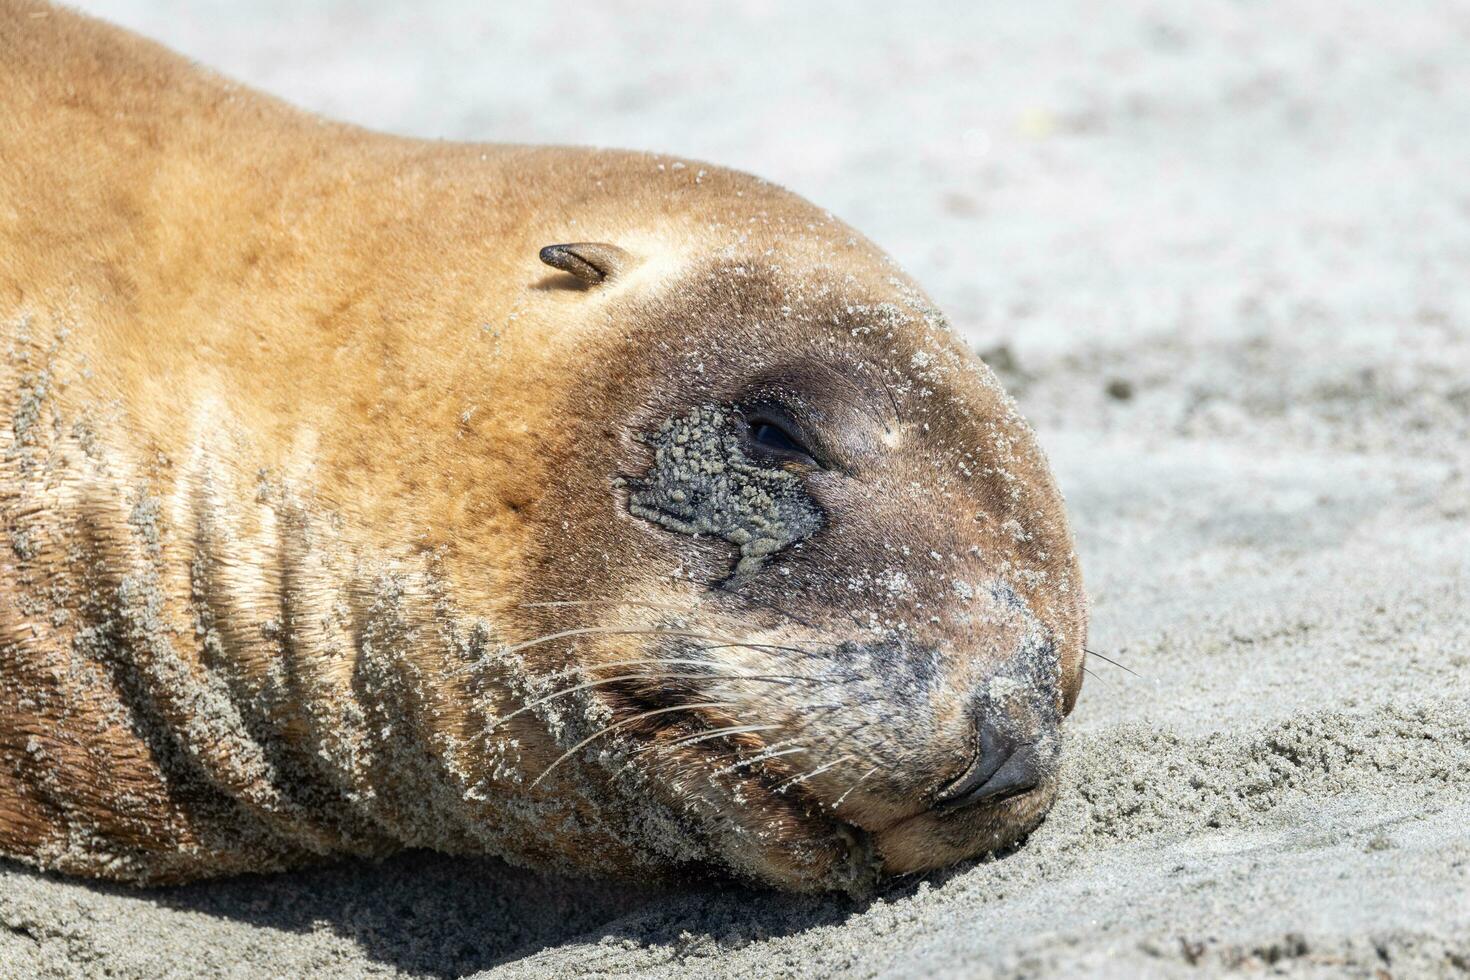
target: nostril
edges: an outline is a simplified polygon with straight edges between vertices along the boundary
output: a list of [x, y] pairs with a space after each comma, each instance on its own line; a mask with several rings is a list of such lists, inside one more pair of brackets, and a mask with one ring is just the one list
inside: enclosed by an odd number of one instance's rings
[[985, 802], [999, 802], [1034, 789], [1040, 782], [1041, 760], [1035, 743], [1022, 743], [987, 722], [982, 722], [979, 727], [979, 743], [974, 763], [964, 774], [938, 794], [933, 805], [934, 809], [943, 811], [957, 809]]

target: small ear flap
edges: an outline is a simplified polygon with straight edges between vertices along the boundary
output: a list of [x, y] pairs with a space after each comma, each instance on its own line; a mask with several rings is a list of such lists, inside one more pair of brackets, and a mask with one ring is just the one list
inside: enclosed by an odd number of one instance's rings
[[540, 250], [539, 257], [542, 262], [552, 267], [569, 273], [591, 286], [615, 278], [633, 265], [632, 255], [617, 246], [606, 243], [570, 243], [545, 246]]

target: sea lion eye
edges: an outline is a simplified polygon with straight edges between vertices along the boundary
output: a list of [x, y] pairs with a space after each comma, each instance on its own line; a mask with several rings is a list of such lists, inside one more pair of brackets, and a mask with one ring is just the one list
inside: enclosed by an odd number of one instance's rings
[[814, 454], [804, 442], [797, 427], [776, 413], [760, 412], [749, 415], [746, 420], [746, 438], [747, 448], [755, 450], [757, 454], [784, 460], [799, 462], [814, 466], [820, 466]]

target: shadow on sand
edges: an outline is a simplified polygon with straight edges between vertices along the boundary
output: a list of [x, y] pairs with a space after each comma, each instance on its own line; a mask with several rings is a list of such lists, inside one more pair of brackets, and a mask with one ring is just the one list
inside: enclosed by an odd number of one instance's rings
[[[459, 977], [505, 964], [576, 939], [591, 943], [610, 938], [645, 946], [704, 944], [728, 947], [841, 922], [867, 908], [878, 896], [857, 900], [843, 896], [795, 896], [753, 890], [725, 879], [707, 878], [684, 885], [643, 885], [617, 881], [575, 880], [540, 875], [488, 859], [463, 859], [427, 852], [407, 852], [380, 863], [352, 862], [292, 873], [238, 877], [183, 886], [139, 890], [95, 883], [88, 888], [151, 902], [165, 908], [230, 919], [263, 928], [302, 933], [327, 930], [354, 943], [366, 957], [405, 973], [434, 977]], [[8, 873], [36, 874], [4, 861]], [[912, 886], [886, 889], [889, 899]]]

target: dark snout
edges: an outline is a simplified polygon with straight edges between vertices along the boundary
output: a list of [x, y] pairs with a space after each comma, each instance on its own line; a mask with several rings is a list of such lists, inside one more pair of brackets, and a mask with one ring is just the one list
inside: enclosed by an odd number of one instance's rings
[[1059, 717], [1054, 683], [1045, 670], [1056, 658], [1050, 644], [1040, 644], [1038, 648], [1024, 649], [1006, 671], [992, 677], [979, 692], [974, 703], [973, 757], [967, 769], [937, 793], [930, 808], [938, 812], [948, 812], [983, 804], [997, 804], [1031, 792], [1046, 782], [1056, 769], [1059, 756]]
[[888, 875], [931, 869], [1011, 845], [1039, 824], [1055, 799], [1059, 787], [1060, 739], [1060, 704], [1054, 672], [1033, 671], [1029, 658], [1013, 658], [1000, 672], [981, 681], [968, 706], [965, 727], [946, 738], [943, 751], [952, 767], [930, 786], [926, 798], [912, 800], [922, 810], [873, 835], [874, 846]]
[[1055, 764], [1055, 733], [1043, 732], [1030, 739], [1016, 734], [1009, 725], [1000, 725], [989, 719], [982, 719], [977, 726], [977, 748], [973, 762], [965, 773], [938, 793], [933, 803], [933, 809], [943, 812], [983, 803], [996, 803], [1030, 792], [1041, 784]]

